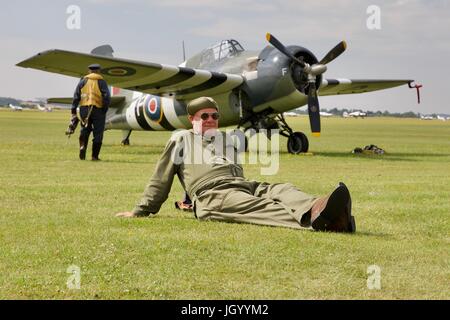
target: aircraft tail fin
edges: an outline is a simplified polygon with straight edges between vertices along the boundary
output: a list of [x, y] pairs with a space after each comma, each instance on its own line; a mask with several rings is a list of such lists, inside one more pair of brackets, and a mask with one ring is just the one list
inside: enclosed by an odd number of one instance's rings
[[100, 55], [102, 56], [113, 57], [113, 53], [114, 51], [112, 47], [108, 44], [106, 45], [102, 45], [95, 48], [91, 51], [91, 54]]

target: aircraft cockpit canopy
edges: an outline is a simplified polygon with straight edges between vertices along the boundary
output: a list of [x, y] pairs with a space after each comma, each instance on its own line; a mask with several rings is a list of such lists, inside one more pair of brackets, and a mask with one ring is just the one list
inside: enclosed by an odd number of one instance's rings
[[236, 55], [240, 52], [244, 51], [243, 47], [236, 40], [230, 39], [232, 40], [224, 40], [204, 50], [201, 55], [201, 65], [207, 65], [218, 62], [228, 57]]

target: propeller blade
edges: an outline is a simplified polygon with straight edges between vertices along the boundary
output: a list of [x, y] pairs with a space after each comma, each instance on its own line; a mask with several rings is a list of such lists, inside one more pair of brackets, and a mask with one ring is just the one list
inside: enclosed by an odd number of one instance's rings
[[297, 58], [290, 52], [287, 49], [281, 42], [272, 35], [270, 33], [266, 33], [266, 37], [267, 41], [271, 44], [281, 52], [293, 60], [297, 62], [300, 66], [305, 67], [305, 63]]
[[320, 120], [320, 111], [319, 104], [315, 82], [310, 82], [309, 84], [308, 99], [308, 110], [312, 135], [318, 137], [320, 136], [321, 127]]
[[326, 64], [332, 61], [340, 55], [346, 50], [347, 45], [345, 41], [342, 41], [339, 43], [325, 55], [319, 63], [322, 64]]

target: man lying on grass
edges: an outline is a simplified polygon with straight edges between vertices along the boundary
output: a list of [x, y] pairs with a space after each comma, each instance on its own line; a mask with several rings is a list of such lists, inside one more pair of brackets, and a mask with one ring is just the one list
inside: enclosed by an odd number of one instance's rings
[[296, 228], [311, 228], [315, 230], [342, 232], [356, 232], [355, 219], [351, 214], [351, 198], [347, 187], [342, 182], [329, 196], [317, 197], [304, 193], [289, 183], [268, 184], [264, 182], [250, 181], [244, 178], [242, 167], [239, 163], [235, 146], [218, 127], [219, 114], [217, 103], [208, 96], [192, 100], [187, 107], [188, 117], [194, 128], [173, 135], [166, 145], [162, 155], [140, 201], [132, 211], [117, 213], [118, 217], [143, 217], [157, 213], [169, 194], [175, 174], [194, 203], [194, 215], [201, 220], [210, 220]]

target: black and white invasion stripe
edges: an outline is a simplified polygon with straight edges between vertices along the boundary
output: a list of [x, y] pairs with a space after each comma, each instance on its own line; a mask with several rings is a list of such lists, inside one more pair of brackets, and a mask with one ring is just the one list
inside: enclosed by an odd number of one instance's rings
[[183, 67], [178, 67], [161, 65], [161, 69], [152, 75], [131, 81], [128, 83], [120, 83], [121, 88], [126, 84], [125, 89], [158, 95], [162, 95], [175, 96], [179, 99], [188, 100], [200, 96], [211, 96], [219, 93], [228, 91], [238, 86], [244, 81], [241, 75], [226, 74], [204, 70], [199, 70]]

